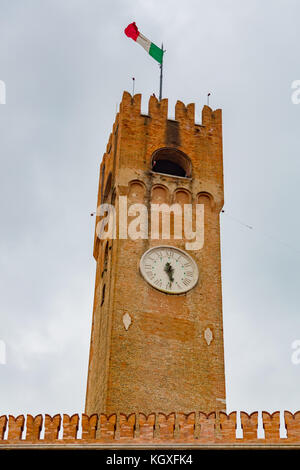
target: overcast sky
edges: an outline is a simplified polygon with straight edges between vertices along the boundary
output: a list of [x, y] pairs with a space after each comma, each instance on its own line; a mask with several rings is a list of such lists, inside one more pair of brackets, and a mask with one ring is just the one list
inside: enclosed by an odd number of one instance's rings
[[158, 92], [159, 66], [144, 50], [125, 36], [123, 29], [134, 20], [142, 33], [158, 45], [163, 41], [166, 51], [163, 97], [169, 97], [169, 116], [173, 116], [177, 98], [186, 103], [195, 102], [198, 122], [207, 93], [211, 91], [211, 107], [223, 109], [225, 212], [222, 216], [222, 258], [226, 377], [228, 410], [300, 409], [300, 366], [291, 363], [292, 341], [300, 339], [299, 290], [299, 138], [300, 106], [291, 102], [291, 83], [300, 78], [299, 57], [300, 5], [298, 0], [211, 0], [207, 2], [196, 0], [100, 0], [0, 0], [0, 79], [6, 83], [6, 105], [0, 105], [1, 207], [0, 263], [0, 338], [7, 346], [7, 364], [0, 366], [0, 413], [82, 412], [84, 408], [95, 272], [95, 263], [92, 257], [94, 220], [90, 215], [96, 206], [99, 166], [123, 90], [131, 91], [131, 77], [135, 76], [136, 92], [142, 93], [144, 112], [150, 94]]

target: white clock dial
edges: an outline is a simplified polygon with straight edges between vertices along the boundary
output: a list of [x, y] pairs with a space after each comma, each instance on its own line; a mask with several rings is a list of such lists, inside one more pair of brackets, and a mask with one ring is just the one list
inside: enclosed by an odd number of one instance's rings
[[199, 275], [197, 265], [191, 256], [182, 250], [171, 246], [158, 246], [151, 248], [144, 253], [140, 261], [140, 271], [145, 280], [152, 286], [157, 289], [170, 294], [179, 294], [187, 292], [195, 286], [198, 280]]

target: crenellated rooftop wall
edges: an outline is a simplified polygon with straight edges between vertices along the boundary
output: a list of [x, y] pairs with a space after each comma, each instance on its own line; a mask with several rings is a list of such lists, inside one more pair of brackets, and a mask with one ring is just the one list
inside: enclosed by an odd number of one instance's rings
[[287, 434], [287, 438], [280, 437], [280, 411], [272, 414], [262, 411], [262, 419], [265, 438], [257, 438], [258, 422], [258, 412], [248, 414], [244, 412], [240, 413], [241, 424], [243, 436], [236, 438], [237, 420], [237, 413], [233, 412], [228, 415], [222, 412], [206, 414], [201, 412], [193, 412], [189, 414], [173, 413], [166, 415], [162, 413], [152, 413], [147, 416], [140, 413], [134, 413], [129, 415], [115, 414], [108, 416], [104, 414], [88, 416], [86, 414], [69, 416], [65, 414], [52, 416], [40, 414], [34, 417], [31, 415], [15, 417], [11, 415], [0, 417], [0, 445], [17, 444], [29, 444], [38, 445], [43, 444], [64, 445], [70, 443], [81, 445], [88, 444], [110, 444], [114, 446], [125, 444], [132, 446], [141, 445], [145, 447], [159, 445], [189, 444], [196, 446], [209, 444], [219, 446], [247, 444], [256, 445], [278, 444], [285, 445], [300, 444], [300, 411], [294, 414], [287, 411], [283, 414]]

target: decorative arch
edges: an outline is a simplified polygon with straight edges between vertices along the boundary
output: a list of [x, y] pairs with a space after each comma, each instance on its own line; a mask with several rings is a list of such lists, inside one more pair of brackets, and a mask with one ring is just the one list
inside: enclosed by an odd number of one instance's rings
[[174, 148], [165, 147], [157, 150], [153, 154], [151, 160], [151, 168], [153, 172], [166, 174], [170, 176], [174, 176], [190, 178], [192, 175], [192, 165], [191, 161], [187, 155], [183, 152], [179, 150]]
[[211, 210], [213, 210], [215, 206], [214, 198], [213, 197], [210, 193], [206, 192], [201, 192], [197, 194], [197, 203], [204, 203], [204, 204], [209, 206]]
[[129, 191], [128, 195], [130, 199], [134, 201], [141, 202], [144, 200], [145, 190], [146, 190], [145, 186], [143, 182], [139, 180], [131, 180], [129, 184]]
[[191, 203], [192, 201], [192, 195], [190, 191], [185, 188], [178, 188], [174, 191], [173, 198], [174, 202], [182, 205]]
[[164, 203], [168, 203], [169, 201], [169, 190], [166, 186], [158, 184], [152, 187], [151, 196], [151, 200], [153, 203], [157, 203], [159, 204]]

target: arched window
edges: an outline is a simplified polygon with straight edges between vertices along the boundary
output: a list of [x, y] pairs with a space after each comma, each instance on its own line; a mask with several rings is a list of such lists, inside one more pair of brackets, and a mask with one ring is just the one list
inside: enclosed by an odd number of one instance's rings
[[184, 153], [179, 150], [172, 148], [163, 148], [158, 150], [153, 154], [152, 159], [152, 171], [169, 175], [173, 176], [186, 177], [191, 177], [192, 170], [192, 166], [189, 158]]

